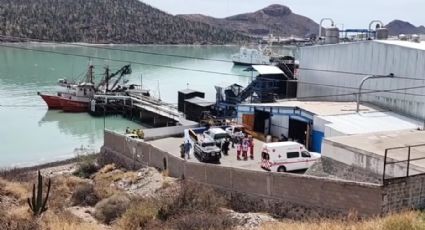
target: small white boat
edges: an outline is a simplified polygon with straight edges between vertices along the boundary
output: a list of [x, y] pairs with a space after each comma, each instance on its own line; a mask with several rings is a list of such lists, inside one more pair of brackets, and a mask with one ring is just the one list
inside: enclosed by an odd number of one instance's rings
[[243, 47], [242, 46], [239, 53], [232, 55], [232, 60], [235, 65], [267, 65], [271, 63], [270, 60], [271, 53], [270, 50], [266, 48], [264, 49], [258, 48], [260, 49], [250, 49]]

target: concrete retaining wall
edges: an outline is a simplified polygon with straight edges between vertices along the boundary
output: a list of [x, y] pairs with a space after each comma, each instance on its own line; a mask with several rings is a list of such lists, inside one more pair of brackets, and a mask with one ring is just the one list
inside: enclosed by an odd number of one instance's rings
[[[425, 183], [425, 178], [417, 178], [407, 182], [409, 187], [405, 188], [397, 182], [386, 187], [381, 185], [330, 179], [296, 174], [284, 174], [247, 170], [208, 164], [189, 162], [162, 151], [147, 143], [139, 142], [136, 146], [137, 155], [143, 155], [135, 160], [141, 161], [145, 164], [162, 170], [167, 169], [171, 177], [184, 178], [211, 185], [226, 190], [258, 197], [262, 199], [267, 198], [309, 209], [325, 210], [329, 213], [348, 213], [354, 210], [361, 215], [377, 215], [387, 211], [398, 210], [403, 207], [419, 206], [424, 203], [423, 195], [422, 188], [415, 187], [416, 180], [420, 180], [421, 184]], [[115, 151], [115, 143], [124, 143], [124, 136], [105, 131], [105, 143], [102, 150], [109, 153], [119, 154], [128, 160], [129, 152], [133, 148], [122, 148], [124, 152]], [[397, 202], [407, 196], [410, 202]], [[398, 191], [395, 196], [392, 191]]]

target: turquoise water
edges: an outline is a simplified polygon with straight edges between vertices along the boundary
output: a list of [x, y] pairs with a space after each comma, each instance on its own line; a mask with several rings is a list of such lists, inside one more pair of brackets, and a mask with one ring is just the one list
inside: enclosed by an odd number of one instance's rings
[[[150, 89], [152, 94], [170, 103], [177, 103], [177, 91], [188, 87], [205, 92], [207, 100], [215, 100], [215, 92], [214, 85], [228, 85], [234, 83], [246, 85], [250, 82], [250, 73], [243, 71], [244, 67], [234, 67], [231, 62], [218, 62], [169, 57], [94, 48], [56, 45], [34, 44], [20, 44], [21, 47], [65, 53], [101, 57], [120, 60], [125, 62], [101, 60], [79, 57], [0, 47], [0, 167], [24, 166], [53, 161], [72, 157], [79, 153], [98, 151], [103, 143], [103, 128], [119, 131], [124, 131], [127, 126], [131, 128], [141, 128], [140, 124], [129, 121], [118, 116], [110, 116], [105, 119], [92, 117], [87, 114], [70, 114], [57, 111], [48, 111], [44, 101], [37, 95], [37, 91], [48, 91], [55, 92], [57, 79], [62, 78], [71, 79], [83, 75], [90, 61], [95, 67], [96, 78], [100, 79], [106, 65], [110, 66], [112, 71], [117, 70], [129, 61], [139, 62], [242, 75], [247, 76], [233, 76], [180, 70], [153, 66], [132, 64], [133, 73], [126, 78], [131, 82], [139, 84], [141, 80], [141, 74], [144, 87]], [[112, 47], [116, 49], [125, 49], [217, 59], [230, 59], [230, 55], [238, 51], [240, 47], [232, 46], [149, 46], [124, 45]]]

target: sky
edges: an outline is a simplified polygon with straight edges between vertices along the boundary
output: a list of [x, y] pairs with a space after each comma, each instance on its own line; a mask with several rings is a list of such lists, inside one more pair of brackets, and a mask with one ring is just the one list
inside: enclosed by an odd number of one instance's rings
[[421, 25], [425, 25], [425, 0], [353, 0], [351, 1], [343, 0], [245, 0], [141, 0], [150, 5], [172, 14], [189, 14], [198, 13], [220, 18], [241, 13], [252, 12], [265, 7], [271, 4], [280, 4], [285, 5], [291, 8], [293, 12], [310, 18], [317, 22], [321, 19], [330, 17], [334, 20], [338, 27], [362, 29], [360, 28], [368, 28], [369, 22], [376, 19], [381, 20], [386, 24], [395, 19], [407, 21], [417, 26]]

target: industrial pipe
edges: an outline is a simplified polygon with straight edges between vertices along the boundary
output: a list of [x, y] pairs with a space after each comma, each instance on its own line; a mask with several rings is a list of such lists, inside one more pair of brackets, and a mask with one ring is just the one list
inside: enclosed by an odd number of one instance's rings
[[381, 27], [379, 28], [383, 28], [384, 27], [384, 23], [380, 20], [372, 20], [369, 24], [369, 29], [368, 38], [370, 38], [370, 34], [372, 30], [372, 25], [375, 23], [379, 23]]
[[332, 26], [334, 26], [334, 22], [333, 19], [329, 18], [324, 18], [322, 19], [321, 20], [319, 26], [319, 38], [322, 37], [322, 25], [325, 20], [327, 20], [331, 22], [332, 24]]
[[388, 78], [393, 78], [394, 76], [394, 74], [392, 73], [388, 75], [373, 75], [365, 77], [361, 82], [359, 86], [357, 97], [357, 103], [356, 112], [359, 113], [360, 107], [360, 102], [361, 92], [363, 85], [367, 80], [371, 79]]

